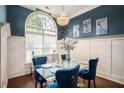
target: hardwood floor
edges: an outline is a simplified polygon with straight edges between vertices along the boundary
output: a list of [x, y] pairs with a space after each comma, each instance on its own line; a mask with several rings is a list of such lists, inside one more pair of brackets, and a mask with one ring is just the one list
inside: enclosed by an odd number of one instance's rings
[[[8, 88], [34, 88], [35, 86], [35, 81], [32, 75], [28, 74], [30, 75], [26, 75], [14, 78], [8, 80]], [[98, 77], [96, 77], [96, 88], [124, 88], [124, 85], [122, 85], [112, 81]], [[87, 84], [88, 85], [86, 80], [85, 79], [85, 84], [84, 84], [82, 79], [80, 78], [78, 79], [80, 87], [83, 88], [87, 88]], [[91, 83], [91, 87], [93, 87], [93, 83]], [[38, 87], [40, 87], [39, 84]]]

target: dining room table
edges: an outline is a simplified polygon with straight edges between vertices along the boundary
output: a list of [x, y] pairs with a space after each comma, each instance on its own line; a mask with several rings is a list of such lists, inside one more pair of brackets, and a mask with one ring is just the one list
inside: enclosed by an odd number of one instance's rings
[[52, 62], [54, 63], [47, 63], [40, 66], [42, 67], [35, 70], [48, 81], [52, 81], [55, 80], [55, 74], [57, 70], [65, 69], [69, 69], [73, 68], [78, 65], [80, 65], [80, 69], [84, 68], [87, 69], [88, 69], [88, 61], [80, 62], [71, 62], [63, 61], [65, 62], [57, 63]]

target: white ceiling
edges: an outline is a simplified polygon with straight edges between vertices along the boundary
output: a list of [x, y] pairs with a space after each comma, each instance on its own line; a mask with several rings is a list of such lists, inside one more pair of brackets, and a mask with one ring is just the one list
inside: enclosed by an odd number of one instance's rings
[[[64, 10], [68, 17], [71, 18], [72, 18], [86, 12], [95, 8], [99, 6], [97, 5], [64, 5]], [[36, 8], [40, 9], [49, 13], [54, 17], [56, 18], [59, 17], [60, 14], [63, 10], [63, 5], [23, 5], [23, 7], [33, 10], [36, 10]]]

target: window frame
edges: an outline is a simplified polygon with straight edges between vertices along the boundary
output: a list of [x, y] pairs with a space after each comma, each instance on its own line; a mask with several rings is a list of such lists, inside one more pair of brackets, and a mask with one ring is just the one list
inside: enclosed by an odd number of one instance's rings
[[[45, 54], [44, 53], [44, 49], [45, 49], [44, 45], [45, 47], [44, 42], [44, 37], [47, 36], [55, 36], [56, 38], [56, 53], [58, 48], [57, 41], [58, 36], [57, 31], [57, 25], [54, 19], [49, 15], [41, 11], [37, 11], [30, 13], [27, 17], [25, 23], [25, 61], [26, 59], [26, 53], [27, 49], [26, 44], [26, 34], [41, 34], [43, 37], [43, 51], [42, 49], [43, 54], [41, 55], [47, 55]], [[35, 28], [34, 26], [35, 29], [39, 29], [43, 31], [41, 32], [35, 32], [27, 31], [28, 26], [28, 22], [31, 16], [34, 16], [36, 14], [40, 14], [44, 16], [46, 16], [51, 20], [55, 27], [55, 30], [46, 29], [42, 28], [43, 29], [39, 28]], [[45, 34], [45, 30], [46, 31], [50, 32], [48, 31], [53, 32], [57, 33], [54, 35], [46, 33], [48, 34]], [[48, 53], [48, 55], [49, 55], [49, 54]], [[27, 63], [27, 62], [26, 61], [26, 63]]]

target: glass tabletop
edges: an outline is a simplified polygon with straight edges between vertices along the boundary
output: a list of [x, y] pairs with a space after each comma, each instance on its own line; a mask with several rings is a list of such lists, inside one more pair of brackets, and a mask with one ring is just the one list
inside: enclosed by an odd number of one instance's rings
[[58, 63], [48, 63], [41, 66], [41, 68], [35, 70], [46, 79], [48, 80], [55, 79], [55, 74], [57, 70], [64, 69], [69, 69], [73, 68], [78, 65], [80, 65], [80, 68], [85, 68], [89, 65], [83, 64], [82, 64], [74, 62], [64, 62], [60, 63], [56, 64]]

